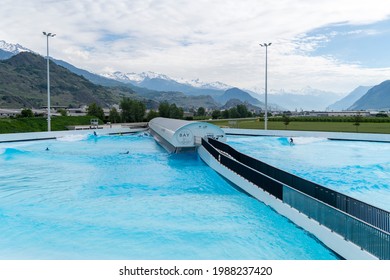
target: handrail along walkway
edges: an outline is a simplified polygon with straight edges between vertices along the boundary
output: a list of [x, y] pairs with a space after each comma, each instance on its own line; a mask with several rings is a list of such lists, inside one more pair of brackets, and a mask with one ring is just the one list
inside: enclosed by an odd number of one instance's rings
[[279, 169], [239, 152], [227, 144], [209, 138], [206, 140], [202, 138], [202, 146], [220, 163], [280, 200], [301, 212], [337, 233], [380, 259], [390, 259], [390, 213], [384, 210], [358, 200]]

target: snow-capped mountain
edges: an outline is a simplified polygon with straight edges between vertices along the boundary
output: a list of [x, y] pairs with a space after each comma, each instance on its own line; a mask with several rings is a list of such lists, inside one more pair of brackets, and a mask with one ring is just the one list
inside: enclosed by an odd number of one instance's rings
[[[165, 75], [152, 72], [144, 72], [139, 74], [133, 73], [129, 73], [113, 72], [115, 73], [105, 74], [103, 76], [123, 82], [131, 83], [138, 86], [159, 91], [173, 91], [182, 92], [188, 95], [211, 95], [218, 103], [225, 104], [228, 98], [223, 98], [225, 92], [235, 87], [218, 82], [208, 83], [203, 82], [198, 79], [190, 80], [172, 78]], [[308, 86], [299, 90], [271, 89], [268, 92], [268, 101], [274, 108], [279, 109], [284, 108], [290, 110], [300, 109], [307, 110], [324, 110], [330, 104], [339, 99], [339, 94], [331, 92], [322, 91]], [[243, 90], [258, 100], [249, 102], [255, 105], [264, 100], [264, 89], [257, 88], [253, 90]], [[236, 91], [234, 97], [243, 101], [249, 101], [247, 96], [240, 92]]]
[[125, 73], [118, 71], [111, 73], [104, 73], [100, 75], [105, 76], [103, 77], [114, 79], [122, 82], [129, 83], [137, 84], [137, 85], [141, 83], [146, 79], [160, 79], [170, 81], [175, 81], [175, 80], [163, 74], [159, 74], [151, 71], [139, 73], [129, 72], [131, 73]]
[[157, 73], [150, 71], [139, 73], [123, 73], [118, 71], [111, 73], [106, 73], [100, 74], [104, 77], [114, 79], [123, 82], [132, 83], [136, 85], [141, 85], [146, 80], [157, 79], [164, 80], [169, 82], [173, 82], [187, 86], [196, 87], [194, 88], [203, 89], [222, 90], [224, 91], [234, 87], [220, 82], [212, 82], [210, 83], [204, 82], [199, 79], [188, 80], [183, 78], [173, 78], [166, 75]]
[[11, 56], [17, 54], [21, 52], [34, 52], [24, 47], [19, 44], [15, 44], [7, 43], [6, 41], [2, 40], [0, 40], [0, 50], [6, 53], [9, 53], [10, 55]]
[[213, 97], [223, 95], [226, 89], [233, 88], [220, 82], [208, 83], [203, 82], [198, 79], [188, 80], [181, 78], [180, 79], [172, 78], [166, 75], [153, 72], [149, 71], [147, 72], [143, 72], [139, 74], [135, 73], [124, 73], [117, 71], [118, 72], [100, 74], [104, 77], [113, 79], [122, 82], [126, 83], [130, 83], [137, 86], [142, 87], [153, 90], [160, 91], [181, 92], [187, 95], [194, 96], [205, 95], [209, 95]]
[[188, 85], [198, 88], [208, 89], [223, 90], [227, 90], [231, 88], [233, 88], [234, 87], [220, 82], [219, 81], [208, 83], [204, 82], [199, 79], [187, 80], [183, 78], [179, 78], [181, 79], [176, 79], [176, 83], [177, 82]]

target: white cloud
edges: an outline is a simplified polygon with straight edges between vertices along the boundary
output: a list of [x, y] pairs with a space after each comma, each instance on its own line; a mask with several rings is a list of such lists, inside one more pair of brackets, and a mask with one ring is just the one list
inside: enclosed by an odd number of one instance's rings
[[262, 87], [264, 76], [264, 49], [257, 44], [264, 42], [274, 42], [269, 49], [270, 87], [299, 89], [308, 85], [328, 90], [341, 91], [348, 91], [361, 84], [378, 83], [390, 75], [389, 69], [365, 69], [355, 65], [346, 65], [327, 57], [307, 57], [304, 52], [316, 47], [316, 41], [327, 38], [305, 38], [302, 36], [311, 30], [333, 23], [346, 22], [353, 24], [363, 24], [385, 19], [389, 14], [390, 2], [381, 0], [363, 1], [341, 0], [314, 1], [310, 0], [250, 0], [236, 1], [232, 0], [198, 1], [180, 0], [118, 0], [114, 1], [96, 0], [44, 1], [3, 0], [0, 12], [0, 39], [21, 44], [40, 53], [45, 53], [45, 41], [41, 31], [55, 32], [57, 36], [51, 40], [51, 52], [53, 56], [94, 72], [102, 72], [106, 69], [112, 69], [128, 72], [140, 72], [149, 70], [187, 79], [199, 78], [206, 81], [219, 81], [247, 88]]
[[76, 60], [74, 61], [83, 60], [88, 60], [90, 57], [90, 52], [83, 50], [78, 49], [74, 47], [69, 47], [65, 49], [64, 48], [63, 52], [66, 56], [67, 60]]
[[357, 29], [359, 30], [354, 30], [346, 33], [349, 35], [358, 35], [371, 36], [376, 35], [380, 33], [378, 30], [370, 29]]

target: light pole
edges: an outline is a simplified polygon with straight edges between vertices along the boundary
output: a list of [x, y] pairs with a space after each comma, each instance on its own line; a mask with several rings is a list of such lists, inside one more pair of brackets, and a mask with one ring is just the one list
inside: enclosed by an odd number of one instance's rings
[[268, 46], [269, 46], [273, 43], [264, 43], [262, 44], [258, 44], [262, 47], [265, 47], [266, 49], [266, 54], [265, 71], [265, 106], [264, 125], [264, 129], [267, 130], [268, 115], [267, 100], [267, 52]]
[[55, 34], [44, 32], [43, 31], [43, 35], [47, 37], [47, 113], [48, 131], [51, 131], [51, 118], [50, 101], [50, 84], [49, 65], [49, 37], [53, 37], [57, 34]]

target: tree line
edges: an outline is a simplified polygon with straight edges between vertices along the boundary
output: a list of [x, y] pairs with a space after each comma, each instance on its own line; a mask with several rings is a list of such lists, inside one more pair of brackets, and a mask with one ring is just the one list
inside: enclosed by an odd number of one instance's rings
[[[90, 104], [87, 109], [87, 115], [96, 117], [104, 121], [108, 121], [112, 123], [127, 122], [136, 122], [149, 121], [156, 117], [161, 117], [177, 119], [184, 119], [184, 111], [182, 107], [178, 107], [175, 103], [170, 104], [166, 100], [160, 103], [157, 111], [151, 109], [146, 115], [146, 105], [141, 101], [128, 98], [123, 98], [119, 106], [121, 113], [114, 107], [111, 108], [107, 119], [102, 108], [95, 103]], [[246, 106], [241, 104], [224, 111], [219, 110], [215, 110], [207, 114], [205, 107], [200, 107], [194, 112], [194, 116], [200, 118], [212, 117], [213, 119], [226, 118], [244, 118], [253, 116]], [[188, 117], [190, 120], [192, 117]]]
[[[178, 107], [175, 103], [170, 104], [166, 101], [160, 103], [157, 110], [151, 110], [146, 114], [146, 106], [144, 102], [128, 98], [123, 98], [119, 105], [120, 111], [113, 107], [109, 110], [109, 115], [106, 117], [102, 107], [94, 103], [90, 104], [87, 109], [87, 116], [93, 116], [98, 118], [103, 121], [108, 121], [112, 123], [129, 122], [138, 122], [149, 121], [156, 117], [162, 117], [178, 119], [184, 119], [184, 111], [182, 107]], [[364, 117], [360, 115], [347, 117], [345, 116], [323, 116], [319, 117], [307, 116], [292, 116], [284, 112], [281, 116], [273, 116], [268, 112], [268, 121], [284, 122], [286, 129], [290, 122], [353, 122], [357, 127], [361, 123], [367, 122], [380, 123], [390, 123], [390, 119], [387, 114], [379, 113], [374, 117]], [[190, 110], [194, 115], [186, 117], [186, 119], [206, 119], [210, 118], [215, 119], [244, 118], [256, 116], [247, 109], [245, 105], [241, 104], [229, 109], [223, 110], [214, 110], [208, 113], [204, 107], [200, 107], [195, 110]], [[34, 114], [32, 110], [28, 108], [24, 108], [15, 118], [27, 118], [43, 116]], [[66, 109], [59, 109], [57, 112], [64, 116], [68, 115]]]
[[101, 107], [95, 103], [90, 104], [87, 109], [87, 115], [96, 117], [102, 120], [106, 120], [112, 123], [127, 122], [137, 122], [148, 121], [156, 117], [162, 117], [179, 119], [183, 119], [184, 115], [184, 111], [183, 108], [179, 107], [175, 104], [170, 104], [167, 102], [162, 102], [159, 104], [158, 111], [150, 110], [146, 115], [146, 108], [145, 104], [141, 101], [136, 100], [128, 98], [123, 98], [119, 106], [121, 113], [114, 107], [111, 108], [107, 120], [106, 118], [102, 107]]

